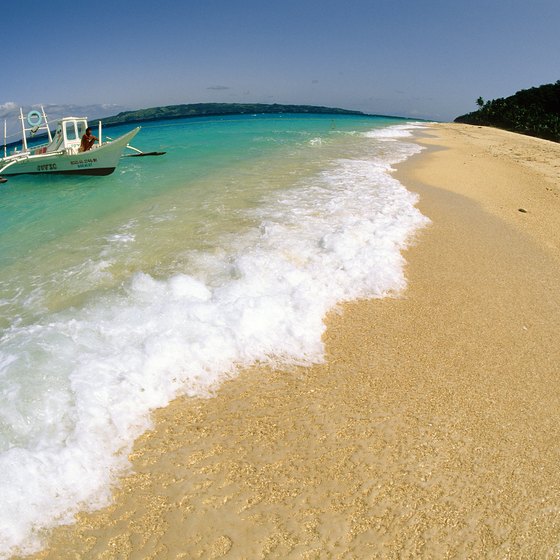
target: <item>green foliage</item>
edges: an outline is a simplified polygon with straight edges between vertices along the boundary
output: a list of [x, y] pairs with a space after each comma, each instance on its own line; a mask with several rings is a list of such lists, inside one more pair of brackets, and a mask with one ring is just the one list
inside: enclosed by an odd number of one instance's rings
[[560, 142], [560, 79], [554, 83], [519, 91], [512, 96], [484, 102], [480, 96], [476, 103], [481, 108], [476, 111], [456, 118], [454, 122], [490, 126]]

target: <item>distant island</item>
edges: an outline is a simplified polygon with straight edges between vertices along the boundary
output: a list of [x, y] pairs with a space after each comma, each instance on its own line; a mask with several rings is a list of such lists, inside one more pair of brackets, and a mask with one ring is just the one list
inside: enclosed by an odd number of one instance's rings
[[[196, 103], [156, 107], [131, 111], [125, 111], [113, 116], [102, 119], [104, 126], [133, 123], [144, 121], [182, 118], [208, 116], [239, 115], [248, 114], [273, 114], [282, 113], [350, 115], [367, 116], [363, 112], [330, 107], [303, 105], [263, 104], [217, 103]], [[93, 121], [92, 126], [96, 125], [98, 121]]]
[[480, 96], [476, 102], [480, 108], [476, 111], [457, 117], [454, 122], [470, 124], [490, 126], [554, 141], [560, 142], [560, 79], [554, 83], [519, 91], [513, 95], [509, 97], [486, 101]]
[[[186, 104], [163, 106], [121, 112], [114, 116], [91, 119], [88, 124], [94, 129], [101, 120], [104, 127], [109, 127], [126, 124], [157, 120], [233, 115], [256, 114], [313, 114], [336, 115], [353, 115], [365, 117], [381, 117], [394, 119], [411, 120], [405, 117], [374, 114], [369, 114], [361, 111], [319, 106], [303, 105], [270, 104], [252, 103], [197, 103], [193, 104]], [[47, 138], [47, 134], [35, 134], [34, 141], [40, 141]], [[7, 147], [18, 145], [22, 140], [17, 140], [8, 144]]]

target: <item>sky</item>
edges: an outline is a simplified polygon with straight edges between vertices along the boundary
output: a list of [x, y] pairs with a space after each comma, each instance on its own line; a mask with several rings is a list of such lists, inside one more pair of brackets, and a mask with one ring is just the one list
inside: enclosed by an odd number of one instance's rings
[[115, 114], [122, 110], [184, 103], [227, 102], [306, 104], [346, 108], [372, 113], [447, 121], [476, 109], [476, 98], [491, 99], [560, 79], [560, 0], [277, 0], [101, 0], [86, 2], [59, 0], [14, 2], [2, 1], [0, 19], [0, 118], [21, 106], [26, 110], [44, 103], [49, 112], [80, 111], [90, 118]]

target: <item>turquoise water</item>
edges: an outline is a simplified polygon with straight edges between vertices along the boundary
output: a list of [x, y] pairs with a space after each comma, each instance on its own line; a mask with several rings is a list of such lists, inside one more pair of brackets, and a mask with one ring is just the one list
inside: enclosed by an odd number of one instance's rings
[[[71, 520], [77, 508], [102, 506], [109, 498], [109, 488], [125, 467], [131, 442], [149, 426], [149, 411], [179, 394], [204, 395], [235, 368], [258, 360], [307, 364], [323, 360], [323, 315], [339, 301], [363, 297], [384, 297], [405, 288], [401, 252], [416, 229], [427, 222], [415, 208], [416, 198], [391, 176], [391, 166], [420, 150], [410, 141], [411, 131], [422, 126], [397, 119], [350, 116], [272, 115], [145, 122], [133, 145], [145, 151], [168, 151], [164, 157], [124, 158], [113, 175], [106, 177], [17, 176], [0, 188], [0, 447], [1, 493], [4, 498], [0, 537], [0, 551], [41, 546], [34, 530]], [[125, 126], [104, 131], [114, 138], [132, 128]]]
[[[145, 123], [135, 145], [145, 151], [168, 151], [163, 157], [124, 159], [113, 175], [103, 179], [92, 177], [72, 178], [54, 176], [13, 178], [0, 190], [0, 283], [4, 290], [0, 305], [0, 327], [27, 318], [34, 318], [44, 310], [50, 311], [74, 304], [93, 289], [114, 286], [134, 270], [159, 273], [176, 264], [178, 251], [214, 245], [221, 232], [243, 227], [247, 219], [242, 210], [258, 204], [264, 192], [288, 185], [298, 177], [314, 173], [330, 156], [329, 147], [337, 151], [339, 137], [393, 122], [389, 119], [348, 117], [281, 115], [270, 116], [187, 119]], [[82, 286], [71, 279], [72, 285], [61, 291], [61, 271], [83, 267], [85, 261], [97, 259], [113, 238], [116, 243], [120, 236], [134, 235], [137, 250], [108, 263], [110, 274], [100, 274], [97, 280], [90, 275]], [[129, 130], [130, 126], [107, 129], [106, 134], [115, 137]], [[27, 296], [33, 299], [33, 305], [26, 305]]]

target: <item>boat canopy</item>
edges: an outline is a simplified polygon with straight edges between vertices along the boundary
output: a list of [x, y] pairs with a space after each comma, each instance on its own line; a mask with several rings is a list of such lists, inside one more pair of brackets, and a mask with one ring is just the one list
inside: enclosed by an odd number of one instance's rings
[[81, 143], [81, 139], [85, 132], [88, 126], [86, 117], [65, 117], [58, 122], [56, 130], [52, 139], [46, 149], [47, 153], [55, 152], [61, 150], [74, 151], [79, 149]]

